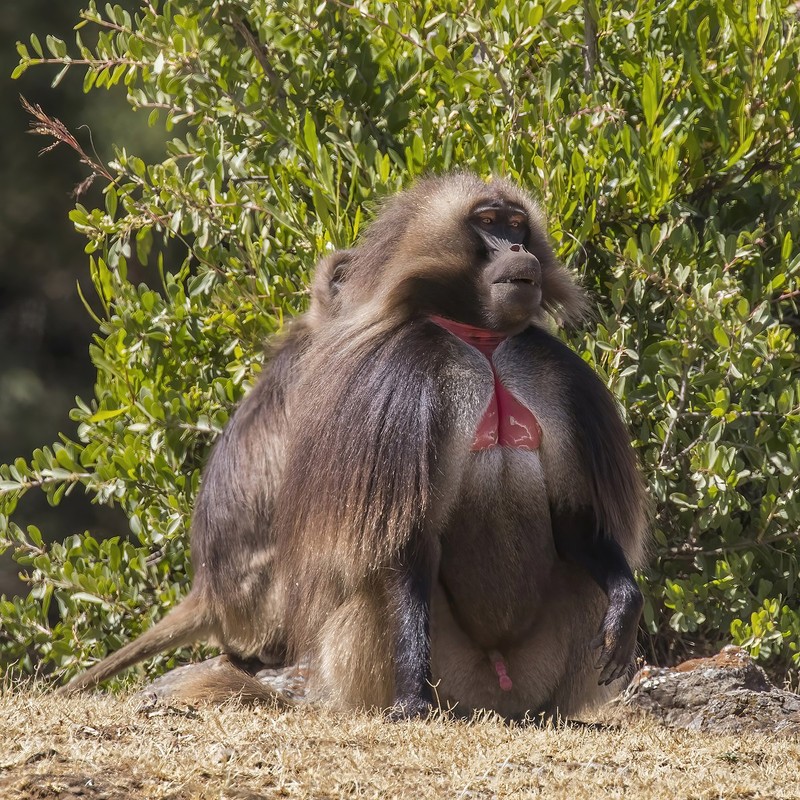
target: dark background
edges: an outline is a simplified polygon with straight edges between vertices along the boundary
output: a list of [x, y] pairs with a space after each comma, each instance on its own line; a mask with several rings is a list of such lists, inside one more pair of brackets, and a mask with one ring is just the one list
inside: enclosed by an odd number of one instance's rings
[[[43, 65], [30, 69], [16, 81], [9, 76], [18, 63], [15, 41], [29, 42], [30, 34], [35, 32], [43, 44], [48, 33], [65, 40], [74, 55], [74, 28], [84, 4], [81, 0], [11, 0], [0, 15], [0, 115], [4, 134], [0, 138], [0, 391], [0, 464], [31, 455], [32, 449], [58, 441], [59, 433], [75, 437], [75, 424], [68, 418], [76, 395], [89, 399], [93, 396], [94, 371], [87, 350], [97, 327], [84, 308], [75, 287], [77, 281], [90, 302], [94, 292], [88, 276], [88, 256], [84, 253], [85, 239], [75, 231], [67, 216], [75, 203], [74, 188], [90, 174], [74, 153], [63, 145], [40, 156], [39, 151], [51, 141], [29, 133], [31, 119], [21, 105], [19, 95], [63, 121], [85, 148], [105, 161], [113, 157], [113, 144], [121, 145], [145, 158], [162, 150], [164, 132], [148, 129], [145, 113], [132, 113], [123, 86], [83, 93], [84, 67], [73, 67], [55, 89], [50, 86], [60, 67]], [[91, 504], [79, 489], [51, 509], [42, 493], [32, 490], [21, 501], [13, 520], [22, 526], [35, 523], [49, 541], [88, 529], [100, 535], [127, 534], [127, 521], [116, 511]], [[0, 594], [25, 591], [16, 578], [17, 569], [8, 552], [0, 558]], [[103, 202], [99, 180], [80, 201], [90, 207]], [[92, 31], [89, 26], [81, 31], [84, 42], [90, 45]], [[135, 11], [135, 1], [121, 4]]]

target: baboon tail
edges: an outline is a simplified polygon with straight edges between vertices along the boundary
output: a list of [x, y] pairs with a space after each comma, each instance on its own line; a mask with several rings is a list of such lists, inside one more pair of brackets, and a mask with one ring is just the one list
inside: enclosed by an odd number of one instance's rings
[[192, 643], [209, 635], [212, 629], [205, 610], [202, 598], [199, 594], [190, 593], [188, 597], [184, 600], [163, 619], [136, 639], [82, 673], [73, 678], [69, 683], [58, 690], [59, 694], [67, 695], [82, 691], [93, 687], [125, 669], [162, 652]]

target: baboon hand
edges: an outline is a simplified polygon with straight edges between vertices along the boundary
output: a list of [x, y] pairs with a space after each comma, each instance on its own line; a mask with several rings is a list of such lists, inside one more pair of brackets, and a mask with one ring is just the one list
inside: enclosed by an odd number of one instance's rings
[[395, 722], [412, 719], [426, 719], [430, 714], [433, 707], [431, 702], [423, 697], [407, 697], [397, 700], [393, 706], [386, 711], [388, 719]]
[[592, 647], [600, 650], [594, 666], [601, 671], [597, 683], [607, 685], [617, 680], [627, 673], [632, 665], [637, 636], [638, 624], [643, 604], [643, 599], [637, 588], [636, 592], [628, 592], [624, 598], [610, 601], [599, 631], [592, 643]]

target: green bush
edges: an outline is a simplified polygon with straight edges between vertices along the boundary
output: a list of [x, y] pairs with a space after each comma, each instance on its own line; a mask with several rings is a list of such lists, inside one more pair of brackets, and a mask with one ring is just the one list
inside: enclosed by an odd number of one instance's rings
[[[2, 661], [70, 673], [141, 631], [186, 592], [188, 519], [207, 449], [259, 369], [261, 342], [304, 304], [309, 267], [325, 249], [350, 245], [379, 199], [423, 173], [459, 167], [505, 174], [540, 194], [560, 257], [582, 275], [599, 308], [593, 327], [571, 342], [608, 382], [626, 409], [654, 501], [652, 565], [644, 576], [648, 657], [662, 661], [709, 650], [731, 639], [780, 670], [799, 662], [800, 402], [797, 299], [800, 294], [800, 43], [796, 3], [765, 0], [642, 0], [600, 4], [594, 0], [485, 0], [415, 3], [358, 1], [147, 2], [134, 17], [119, 7], [89, 5], [80, 25], [94, 29], [95, 46], [49, 39], [18, 45], [21, 71], [40, 63], [83, 72], [86, 92], [124, 83], [132, 108], [169, 132], [163, 162], [146, 163], [124, 146], [109, 165], [98, 163], [56, 122], [37, 111], [41, 130], [75, 149], [104, 188], [105, 208], [76, 207], [71, 218], [84, 235], [94, 293], [83, 300], [99, 326], [89, 352], [98, 372], [94, 398], [74, 408], [77, 435], [0, 469], [0, 523], [3, 539], [30, 579], [30, 595], [0, 602]], [[38, 488], [55, 504], [75, 487], [125, 510], [132, 534], [98, 542], [88, 532], [50, 546], [35, 527], [23, 531], [10, 520], [21, 494]], [[186, 251], [182, 265], [163, 264], [166, 244]], [[135, 259], [145, 265], [146, 284], [130, 280]]]

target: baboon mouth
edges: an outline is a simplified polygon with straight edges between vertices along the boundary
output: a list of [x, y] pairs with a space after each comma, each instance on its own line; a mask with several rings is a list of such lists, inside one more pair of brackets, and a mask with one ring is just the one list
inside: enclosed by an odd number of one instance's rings
[[504, 278], [494, 281], [494, 285], [513, 285], [517, 284], [538, 285], [538, 284], [533, 278], [527, 277], [507, 277], [509, 278]]

